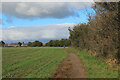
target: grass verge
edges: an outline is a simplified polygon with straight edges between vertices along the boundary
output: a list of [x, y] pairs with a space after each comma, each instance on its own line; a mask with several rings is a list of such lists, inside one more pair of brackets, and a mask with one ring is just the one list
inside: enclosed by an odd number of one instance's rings
[[82, 59], [82, 60], [84, 64], [85, 70], [86, 68], [88, 75], [87, 73], [89, 79], [90, 78], [118, 78], [119, 74], [118, 76], [118, 69], [116, 69], [110, 68], [109, 64], [106, 63], [102, 61], [98, 60], [96, 60], [94, 56], [88, 55], [90, 54], [84, 51], [80, 51], [73, 48], [68, 48], [79, 55], [78, 56]]

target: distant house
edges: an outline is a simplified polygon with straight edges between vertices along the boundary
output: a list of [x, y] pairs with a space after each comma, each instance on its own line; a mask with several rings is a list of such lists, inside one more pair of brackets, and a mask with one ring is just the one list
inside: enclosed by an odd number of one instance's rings
[[[5, 45], [9, 47], [18, 47], [20, 45], [17, 43], [6, 43]], [[27, 45], [27, 43], [24, 43], [23, 45], [23, 42], [21, 46], [24, 47], [28, 46]]]
[[45, 44], [47, 43], [43, 43], [43, 46], [47, 45]]
[[9, 47], [18, 47], [19, 46], [18, 43], [7, 43], [5, 44]]
[[22, 43], [21, 47], [22, 46], [23, 47], [27, 47], [28, 45], [28, 43]]

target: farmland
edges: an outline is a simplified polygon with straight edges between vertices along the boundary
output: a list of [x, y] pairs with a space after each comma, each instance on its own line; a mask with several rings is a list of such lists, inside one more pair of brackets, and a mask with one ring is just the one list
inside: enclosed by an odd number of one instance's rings
[[65, 51], [64, 52], [63, 48], [52, 48], [36, 47], [20, 47], [22, 48], [17, 47], [15, 48], [3, 48], [2, 61], [3, 59], [2, 64], [3, 62], [2, 67], [2, 72], [3, 78], [13, 77], [16, 78], [22, 78], [20, 77], [29, 78], [46, 78], [51, 77], [51, 73], [55, 71], [57, 68], [59, 63], [63, 61], [63, 60], [67, 55]]
[[[1, 49], [3, 50], [2, 54], [2, 77], [5, 78], [49, 78], [53, 77], [62, 78], [81, 78], [85, 77], [90, 78], [117, 78], [118, 76], [118, 69], [116, 68], [111, 68], [109, 67], [111, 66], [106, 63], [95, 59], [94, 56], [90, 55], [87, 53], [86, 52], [77, 50], [73, 48], [67, 48], [63, 49], [63, 47], [13, 47], [9, 48], [5, 47]], [[53, 76], [54, 73], [58, 75], [57, 76]]]

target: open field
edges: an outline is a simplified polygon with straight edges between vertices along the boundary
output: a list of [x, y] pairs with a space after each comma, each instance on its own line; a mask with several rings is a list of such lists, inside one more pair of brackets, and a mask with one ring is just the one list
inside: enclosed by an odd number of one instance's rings
[[[67, 77], [70, 78], [82, 78], [83, 76], [89, 78], [117, 78], [118, 76], [118, 72], [117, 68], [115, 69], [111, 69], [110, 66], [106, 63], [99, 60], [96, 60], [94, 57], [83, 51], [79, 51], [75, 49], [71, 48], [67, 48], [63, 49], [62, 47], [13, 47], [9, 48], [3, 48], [3, 53], [2, 57], [3, 63], [2, 68], [3, 78], [9, 78], [7, 77], [18, 78], [46, 78], [53, 77], [53, 73], [56, 72], [57, 72], [57, 76], [54, 76], [60, 78], [65, 77], [68, 75]], [[85, 75], [82, 74], [85, 73]], [[61, 63], [62, 61], [62, 65]]]
[[75, 54], [76, 52], [84, 64], [85, 69], [87, 70], [87, 74], [88, 78], [118, 78], [119, 77], [118, 70], [117, 68], [112, 69], [114, 68], [110, 68], [110, 67], [111, 66], [106, 63], [102, 61], [98, 60], [96, 60], [94, 56], [88, 55], [90, 54], [84, 51], [79, 51], [75, 49], [71, 48], [68, 49], [72, 50]]
[[66, 57], [66, 52], [62, 49], [64, 48], [49, 48], [45, 47], [47, 48], [41, 47], [43, 48], [39, 47], [20, 47], [22, 48], [17, 47], [15, 48], [5, 48], [1, 49], [3, 50], [2, 61], [3, 59], [3, 66], [2, 64], [3, 68], [2, 67], [3, 74], [3, 78], [10, 77], [18, 78], [22, 77], [27, 78], [46, 78], [51, 77], [51, 73], [55, 71], [57, 68], [59, 63]]

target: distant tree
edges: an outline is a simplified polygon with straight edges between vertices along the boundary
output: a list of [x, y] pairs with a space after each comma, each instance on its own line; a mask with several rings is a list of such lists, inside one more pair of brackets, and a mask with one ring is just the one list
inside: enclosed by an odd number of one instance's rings
[[21, 47], [22, 43], [20, 42], [18, 42], [19, 47]]
[[32, 46], [32, 47], [36, 47], [37, 46], [35, 41], [34, 43], [33, 41]]
[[36, 41], [35, 40], [36, 46], [41, 47], [42, 46], [42, 42]]
[[45, 44], [47, 45], [45, 46], [56, 47], [63, 47], [65, 45], [66, 46], [70, 46], [71, 44], [70, 40], [68, 39], [62, 39], [60, 40], [51, 40]]
[[40, 42], [36, 40], [37, 41], [33, 42], [33, 46], [36, 47], [41, 47], [42, 46], [42, 42]]
[[46, 43], [45, 46], [48, 46], [48, 43]]
[[55, 46], [54, 44], [55, 47], [60, 47], [60, 41], [59, 40], [55, 40], [54, 42]]
[[3, 41], [1, 41], [0, 44], [0, 46], [4, 47], [5, 46], [5, 42]]
[[62, 39], [60, 41], [60, 47], [63, 47], [65, 45], [65, 41], [66, 40]]
[[37, 39], [36, 41], [32, 42], [28, 42], [28, 46], [33, 47], [39, 47], [43, 46], [43, 43], [38, 41]]
[[31, 47], [32, 47], [32, 42], [28, 42], [28, 46]]
[[54, 46], [53, 43], [54, 43], [53, 40], [50, 40], [49, 42], [49, 46], [53, 47]]

